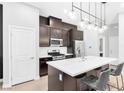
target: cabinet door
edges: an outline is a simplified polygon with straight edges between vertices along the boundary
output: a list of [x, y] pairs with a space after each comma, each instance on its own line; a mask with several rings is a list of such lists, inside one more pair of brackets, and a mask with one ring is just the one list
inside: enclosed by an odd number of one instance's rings
[[72, 35], [73, 40], [83, 40], [83, 33], [84, 32], [80, 31], [73, 30], [72, 34], [73, 36]]
[[83, 40], [83, 32], [81, 31], [77, 31], [76, 34], [76, 39], [79, 40]]
[[62, 30], [60, 29], [55, 28], [51, 28], [51, 38], [55, 38], [62, 39]]
[[63, 85], [64, 79], [63, 81], [64, 75], [63, 77], [63, 72], [62, 72], [57, 69], [53, 67], [48, 65], [48, 91], [63, 91], [64, 89], [63, 90]]
[[69, 46], [70, 44], [70, 43], [69, 39], [70, 41], [69, 36], [69, 31], [65, 30], [62, 31], [63, 33], [62, 32], [63, 36], [63, 46]]
[[50, 34], [50, 28], [46, 26], [40, 26], [40, 32], [39, 36], [40, 34], [39, 38], [40, 44], [39, 43], [40, 47], [44, 47], [49, 46], [49, 42]]

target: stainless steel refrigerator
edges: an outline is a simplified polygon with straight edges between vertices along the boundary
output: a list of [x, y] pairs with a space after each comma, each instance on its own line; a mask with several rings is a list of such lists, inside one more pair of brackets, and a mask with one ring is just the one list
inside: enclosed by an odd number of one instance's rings
[[74, 51], [75, 57], [83, 57], [83, 59], [85, 55], [85, 51], [84, 42], [80, 40], [75, 40], [74, 43]]

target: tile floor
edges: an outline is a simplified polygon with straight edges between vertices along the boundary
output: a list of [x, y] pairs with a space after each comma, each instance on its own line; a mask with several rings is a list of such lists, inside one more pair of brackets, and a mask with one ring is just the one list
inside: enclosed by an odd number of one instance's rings
[[[0, 90], [9, 91], [47, 91], [48, 89], [48, 76], [44, 76], [42, 77], [38, 80], [34, 81], [31, 81], [17, 85], [16, 85], [11, 88], [6, 89], [2, 89], [2, 83], [0, 83]], [[110, 84], [114, 86], [117, 86], [116, 82], [116, 78], [111, 76], [110, 79], [109, 85]], [[119, 79], [119, 86], [121, 89], [122, 86], [120, 76]], [[116, 91], [118, 90], [112, 87], [110, 87], [111, 91]]]

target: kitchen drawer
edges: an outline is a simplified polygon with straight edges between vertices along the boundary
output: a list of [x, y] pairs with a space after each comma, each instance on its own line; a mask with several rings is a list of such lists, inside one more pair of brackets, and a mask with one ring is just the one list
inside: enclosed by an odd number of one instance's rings
[[39, 70], [40, 76], [47, 75], [48, 73], [48, 66], [46, 62], [48, 61], [52, 61], [52, 57], [48, 57], [44, 58], [40, 58], [39, 61], [40, 61], [39, 64]]

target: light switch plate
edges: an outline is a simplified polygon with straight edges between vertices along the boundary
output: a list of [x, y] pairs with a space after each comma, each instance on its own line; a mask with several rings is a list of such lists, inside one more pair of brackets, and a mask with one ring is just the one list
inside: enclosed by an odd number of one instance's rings
[[63, 78], [62, 74], [59, 74], [59, 80], [62, 81], [63, 81], [63, 79], [62, 76]]

